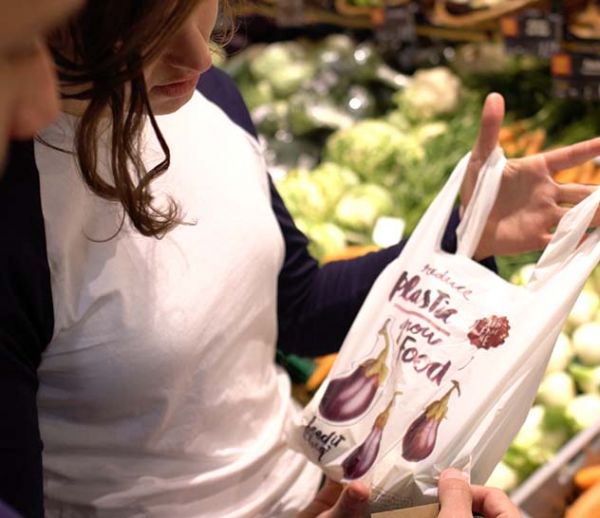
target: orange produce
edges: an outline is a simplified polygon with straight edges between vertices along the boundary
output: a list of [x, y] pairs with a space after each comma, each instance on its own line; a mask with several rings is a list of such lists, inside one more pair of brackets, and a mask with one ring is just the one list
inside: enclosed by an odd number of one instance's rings
[[356, 258], [366, 254], [372, 252], [379, 250], [379, 248], [375, 245], [367, 245], [363, 246], [350, 246], [341, 252], [335, 254], [331, 254], [323, 258], [323, 262], [325, 263]]
[[582, 164], [559, 172], [554, 175], [554, 179], [559, 183], [600, 184], [600, 169], [592, 159]]
[[332, 367], [338, 354], [335, 353], [320, 357], [315, 359], [316, 367], [311, 376], [306, 383], [306, 389], [311, 392], [317, 389], [325, 379]]
[[600, 465], [593, 465], [581, 469], [577, 472], [574, 478], [575, 483], [577, 487], [581, 490], [586, 490], [588, 489], [600, 481]]
[[597, 483], [582, 493], [572, 505], [568, 507], [564, 518], [596, 518], [600, 516], [600, 483]]

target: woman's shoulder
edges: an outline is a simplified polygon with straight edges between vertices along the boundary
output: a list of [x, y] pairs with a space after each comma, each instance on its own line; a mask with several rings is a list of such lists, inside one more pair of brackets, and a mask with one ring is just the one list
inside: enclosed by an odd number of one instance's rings
[[257, 132], [245, 103], [233, 79], [224, 71], [216, 67], [212, 67], [206, 73], [202, 75], [197, 87], [198, 91], [207, 99], [219, 107], [232, 121], [255, 137], [257, 136]]

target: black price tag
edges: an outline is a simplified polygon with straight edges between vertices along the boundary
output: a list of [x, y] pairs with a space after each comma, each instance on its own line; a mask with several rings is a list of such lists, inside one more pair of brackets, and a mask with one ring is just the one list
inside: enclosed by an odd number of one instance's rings
[[277, 8], [276, 23], [280, 26], [287, 27], [302, 26], [305, 22], [305, 5], [304, 0], [277, 0]]
[[375, 24], [375, 36], [378, 43], [382, 48], [388, 51], [398, 50], [407, 44], [413, 43], [417, 42], [416, 21], [417, 6], [412, 3], [404, 6], [387, 7], [375, 13], [378, 13], [372, 17]]
[[563, 31], [563, 16], [557, 13], [545, 13], [538, 10], [528, 10], [521, 13], [503, 17], [500, 24], [507, 52], [515, 54], [532, 54], [542, 57], [550, 57], [560, 50]]
[[552, 57], [553, 93], [556, 97], [570, 99], [590, 101], [600, 101], [600, 54], [559, 53]]

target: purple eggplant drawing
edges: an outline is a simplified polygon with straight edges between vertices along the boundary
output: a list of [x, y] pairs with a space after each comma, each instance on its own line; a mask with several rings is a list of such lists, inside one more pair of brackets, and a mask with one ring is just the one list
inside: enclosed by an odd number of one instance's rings
[[396, 393], [385, 410], [378, 415], [371, 431], [364, 442], [358, 447], [343, 461], [342, 466], [345, 479], [357, 479], [366, 473], [374, 463], [377, 458], [384, 429], [388, 420], [392, 406], [396, 396], [400, 393]]
[[456, 389], [460, 397], [460, 386], [458, 382], [453, 380], [453, 385], [443, 397], [439, 400], [434, 401], [428, 405], [426, 409], [409, 427], [403, 439], [403, 456], [406, 460], [416, 462], [424, 459], [432, 453], [436, 443], [439, 425], [446, 416], [448, 411], [448, 403], [452, 393]]
[[385, 380], [388, 373], [386, 362], [387, 356], [390, 349], [390, 338], [387, 330], [390, 320], [389, 318], [377, 334], [383, 337], [385, 342], [385, 347], [375, 359], [369, 359], [360, 364], [352, 373], [344, 377], [331, 380], [319, 404], [319, 411], [323, 418], [333, 422], [341, 422], [356, 418], [363, 414], [370, 406], [379, 388]]

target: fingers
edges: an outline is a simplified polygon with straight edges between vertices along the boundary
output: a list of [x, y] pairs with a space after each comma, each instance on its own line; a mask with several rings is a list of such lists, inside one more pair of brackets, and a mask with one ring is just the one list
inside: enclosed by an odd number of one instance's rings
[[479, 170], [497, 145], [500, 131], [504, 117], [505, 110], [503, 97], [499, 94], [493, 93], [488, 95], [485, 101], [481, 116], [479, 133], [467, 168], [467, 174], [465, 179], [461, 188], [461, 205], [465, 206], [469, 201], [477, 180]]
[[343, 487], [342, 485], [327, 478], [324, 485], [319, 491], [315, 498], [302, 512], [298, 514], [297, 518], [314, 518], [332, 507], [336, 502], [342, 493]]
[[559, 184], [556, 201], [558, 204], [576, 205], [582, 201], [596, 190], [598, 187], [580, 184]]
[[542, 154], [549, 170], [553, 173], [576, 166], [581, 163], [592, 159], [600, 154], [600, 138], [595, 138], [577, 144], [546, 152]]
[[321, 518], [364, 518], [368, 516], [369, 498], [369, 489], [364, 483], [357, 481], [351, 483], [343, 490], [341, 495], [334, 507]]
[[480, 122], [480, 128], [476, 143], [473, 150], [473, 160], [481, 164], [485, 162], [497, 145], [500, 131], [504, 118], [505, 109], [503, 97], [497, 93], [493, 93], [488, 95], [485, 101]]
[[502, 491], [498, 489], [480, 486], [471, 486], [472, 500], [472, 511], [491, 518], [521, 518], [521, 514], [517, 507], [512, 503], [507, 495]]
[[470, 486], [464, 474], [458, 470], [454, 469], [448, 469], [441, 473], [438, 488], [438, 492], [441, 508], [438, 518], [472, 518], [472, 499]]

